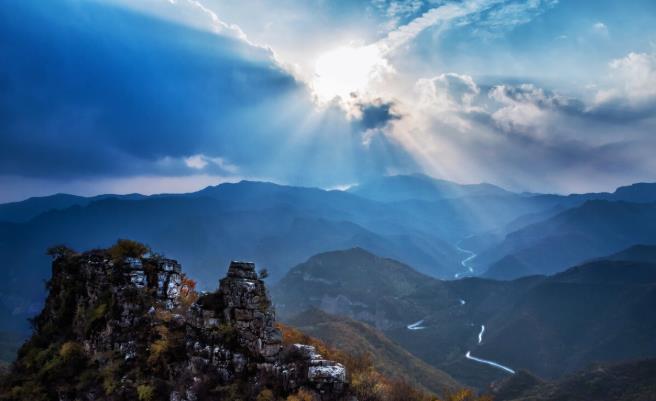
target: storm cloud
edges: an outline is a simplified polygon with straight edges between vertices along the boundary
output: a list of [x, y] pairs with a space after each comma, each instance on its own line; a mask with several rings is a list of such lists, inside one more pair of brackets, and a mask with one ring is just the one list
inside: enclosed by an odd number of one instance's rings
[[[305, 86], [276, 64], [269, 50], [247, 44], [238, 38], [193, 29], [104, 4], [61, 0], [46, 2], [29, 0], [0, 8], [0, 118], [3, 124], [0, 139], [0, 175], [62, 180], [136, 176], [176, 176], [206, 174], [222, 176], [259, 177], [304, 184], [333, 185], [356, 180], [361, 176], [384, 170], [388, 161], [362, 145], [358, 132], [382, 118], [393, 118], [386, 104], [363, 107], [362, 124], [355, 124], [340, 112], [317, 112]], [[319, 170], [329, 164], [334, 174], [312, 174], [307, 165]], [[335, 136], [341, 136], [338, 147], [334, 145]]]

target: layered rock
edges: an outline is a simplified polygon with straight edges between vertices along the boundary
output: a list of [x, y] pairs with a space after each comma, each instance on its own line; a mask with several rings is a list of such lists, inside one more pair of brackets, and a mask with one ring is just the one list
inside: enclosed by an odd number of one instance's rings
[[225, 307], [223, 314], [223, 318], [237, 329], [240, 345], [248, 349], [252, 354], [261, 356], [268, 361], [275, 361], [282, 349], [282, 337], [280, 331], [273, 326], [275, 315], [267, 292], [263, 282], [259, 280], [253, 263], [232, 261], [228, 270], [227, 276], [220, 281], [219, 292]]
[[2, 399], [110, 400], [150, 400], [197, 401], [213, 399], [254, 399], [265, 390], [281, 398], [303, 388], [322, 400], [336, 400], [347, 396], [346, 372], [341, 364], [323, 359], [312, 347], [298, 344], [283, 346], [280, 331], [274, 326], [275, 316], [264, 282], [259, 278], [252, 263], [232, 262], [217, 291], [203, 294], [196, 293], [193, 281], [187, 279], [176, 261], [147, 253], [122, 255], [112, 248], [85, 253], [59, 252], [53, 263], [53, 277], [49, 285], [50, 292], [43, 311], [35, 320], [35, 333], [19, 353], [19, 357], [0, 393]]

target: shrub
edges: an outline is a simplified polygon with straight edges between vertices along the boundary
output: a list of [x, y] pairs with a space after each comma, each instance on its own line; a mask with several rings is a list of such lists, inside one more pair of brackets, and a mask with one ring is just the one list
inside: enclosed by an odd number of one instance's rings
[[64, 360], [69, 360], [80, 357], [84, 355], [84, 350], [81, 344], [73, 341], [66, 342], [60, 347], [59, 354]]
[[153, 386], [146, 384], [142, 384], [137, 387], [137, 393], [139, 401], [152, 401], [154, 396], [154, 390]]
[[116, 260], [128, 257], [139, 258], [150, 251], [148, 247], [145, 245], [135, 241], [124, 239], [119, 239], [116, 244], [109, 249], [109, 253], [112, 258]]
[[461, 390], [457, 391], [446, 396], [445, 401], [492, 401], [492, 397], [484, 395], [482, 396], [476, 396], [472, 390], [466, 389]]
[[51, 247], [47, 250], [46, 254], [54, 259], [58, 259], [62, 257], [67, 257], [74, 254], [75, 252], [71, 249], [64, 245], [58, 245]]
[[318, 401], [318, 398], [314, 393], [302, 388], [295, 394], [293, 394], [287, 397], [286, 401]]
[[256, 401], [275, 401], [275, 398], [273, 393], [272, 390], [268, 389], [264, 389], [256, 396]]
[[94, 330], [94, 328], [97, 328], [98, 323], [102, 322], [108, 310], [108, 305], [104, 303], [98, 305], [94, 308], [88, 310], [85, 325], [85, 331], [88, 333]]
[[159, 339], [152, 343], [150, 347], [150, 354], [148, 360], [149, 364], [154, 364], [165, 354], [169, 347], [168, 339]]
[[186, 310], [194, 303], [198, 300], [198, 295], [196, 291], [195, 292], [196, 283], [195, 281], [185, 276], [182, 280], [181, 285], [182, 288], [179, 295], [179, 299], [181, 303], [182, 308]]

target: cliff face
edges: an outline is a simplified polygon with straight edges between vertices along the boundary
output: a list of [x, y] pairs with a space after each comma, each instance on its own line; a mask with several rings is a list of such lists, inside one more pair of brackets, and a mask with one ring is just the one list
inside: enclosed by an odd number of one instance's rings
[[1, 398], [11, 400], [139, 400], [199, 401], [213, 399], [278, 399], [300, 391], [322, 400], [335, 400], [347, 397], [346, 372], [342, 365], [322, 358], [312, 347], [299, 344], [283, 346], [280, 332], [274, 326], [275, 315], [263, 281], [259, 279], [253, 263], [231, 262], [227, 276], [220, 280], [219, 289], [212, 293], [200, 294], [194, 290], [195, 284], [184, 275], [176, 261], [151, 254], [138, 244], [124, 241], [109, 249], [78, 254], [62, 248], [54, 252], [53, 273], [45, 306], [41, 314], [34, 319], [34, 335], [22, 348], [10, 374], [3, 385]]

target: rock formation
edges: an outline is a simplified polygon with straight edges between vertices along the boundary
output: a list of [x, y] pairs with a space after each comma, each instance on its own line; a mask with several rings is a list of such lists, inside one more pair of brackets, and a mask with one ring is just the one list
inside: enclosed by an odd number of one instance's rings
[[336, 400], [348, 397], [346, 372], [341, 364], [323, 359], [313, 347], [300, 344], [283, 345], [280, 331], [274, 326], [275, 316], [264, 282], [259, 278], [252, 263], [232, 262], [225, 278], [221, 279], [218, 290], [211, 293], [196, 293], [194, 282], [185, 277], [178, 262], [148, 252], [135, 243], [124, 241], [109, 250], [97, 250], [79, 254], [62, 248], [55, 252], [52, 278], [48, 285], [49, 293], [42, 313], [34, 319], [35, 333], [20, 351], [16, 362], [1, 388], [0, 399], [15, 400], [148, 400], [192, 401], [223, 399], [281, 399], [302, 389], [319, 400]]

